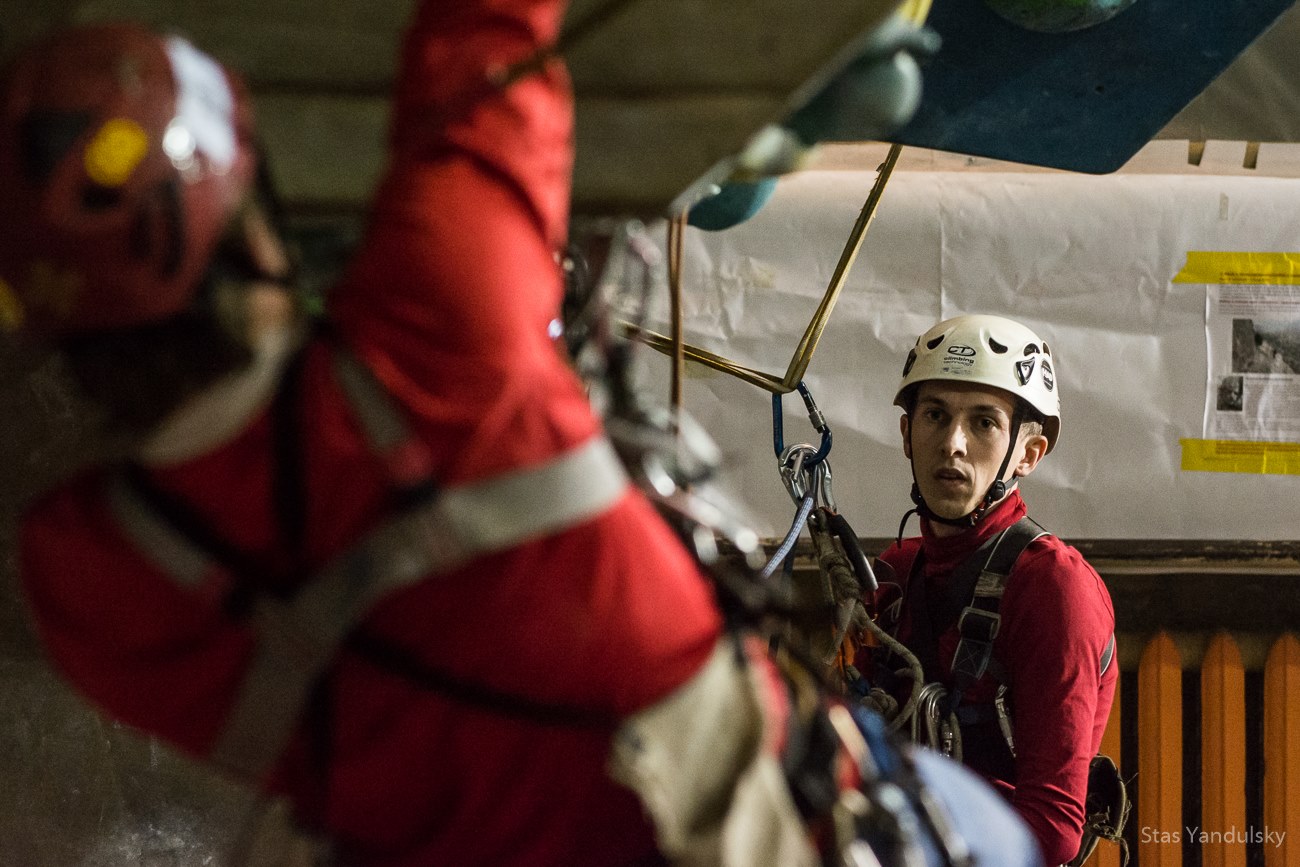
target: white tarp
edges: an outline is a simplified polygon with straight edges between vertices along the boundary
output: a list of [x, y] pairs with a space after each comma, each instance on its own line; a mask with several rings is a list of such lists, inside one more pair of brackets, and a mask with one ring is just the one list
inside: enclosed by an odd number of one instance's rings
[[[859, 535], [891, 536], [909, 503], [910, 470], [901, 453], [897, 409], [890, 406], [907, 350], [920, 332], [941, 318], [972, 311], [1011, 316], [1037, 330], [1053, 347], [1063, 399], [1063, 432], [1059, 446], [1024, 486], [1033, 516], [1064, 537], [1084, 538], [1288, 539], [1296, 537], [1300, 479], [1293, 475], [1184, 471], [1181, 440], [1230, 435], [1213, 426], [1220, 373], [1210, 367], [1211, 321], [1219, 321], [1213, 286], [1172, 282], [1192, 251], [1287, 251], [1300, 248], [1300, 180], [1244, 177], [899, 171], [891, 182], [805, 379], [833, 429], [834, 495]], [[684, 275], [687, 341], [780, 376], [826, 287], [846, 237], [874, 179], [874, 172], [818, 171], [787, 176], [758, 216], [723, 233], [687, 232]], [[727, 485], [752, 508], [760, 534], [779, 537], [789, 526], [794, 510], [776, 471], [768, 393], [727, 375], [692, 365], [686, 385], [686, 407], [720, 443], [727, 458]], [[816, 440], [796, 394], [785, 396], [785, 442]], [[666, 359], [646, 350], [656, 380], [666, 380]], [[649, 324], [663, 326], [667, 309], [665, 289]]]

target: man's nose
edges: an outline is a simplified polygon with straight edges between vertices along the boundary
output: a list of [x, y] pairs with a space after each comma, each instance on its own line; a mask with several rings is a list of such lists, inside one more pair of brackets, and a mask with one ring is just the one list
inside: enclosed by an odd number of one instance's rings
[[967, 449], [968, 437], [963, 425], [954, 421], [949, 425], [944, 433], [943, 442], [944, 449], [946, 454], [964, 455]]

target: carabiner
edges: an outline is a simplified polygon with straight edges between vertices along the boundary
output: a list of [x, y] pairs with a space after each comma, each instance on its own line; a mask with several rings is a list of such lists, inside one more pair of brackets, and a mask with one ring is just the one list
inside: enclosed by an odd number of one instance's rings
[[[832, 472], [828, 457], [824, 457], [821, 461], [813, 465], [813, 490], [818, 506], [832, 513], [838, 512], [832, 489]], [[805, 460], [805, 466], [809, 463]]]
[[[832, 436], [824, 416], [817, 406], [805, 384], [801, 381], [796, 388], [803, 399], [808, 412], [809, 421], [822, 438], [812, 457], [805, 461], [805, 466], [812, 466], [821, 462], [826, 456], [831, 448]], [[773, 394], [772, 401], [774, 450], [777, 457], [781, 458], [786, 449], [784, 442], [783, 427], [782, 394]]]
[[796, 443], [783, 450], [780, 456], [779, 470], [783, 483], [794, 502], [798, 505], [812, 490], [815, 480], [810, 468], [809, 461], [816, 451], [810, 443]]

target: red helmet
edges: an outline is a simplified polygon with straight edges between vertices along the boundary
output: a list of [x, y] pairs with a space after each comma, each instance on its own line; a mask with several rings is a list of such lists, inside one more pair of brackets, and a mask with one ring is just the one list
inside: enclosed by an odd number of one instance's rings
[[253, 185], [257, 161], [248, 98], [239, 82], [189, 42], [129, 24], [71, 27], [30, 47], [8, 67], [0, 84], [0, 327], [53, 336], [140, 324], [164, 318], [190, 305], [217, 243]]

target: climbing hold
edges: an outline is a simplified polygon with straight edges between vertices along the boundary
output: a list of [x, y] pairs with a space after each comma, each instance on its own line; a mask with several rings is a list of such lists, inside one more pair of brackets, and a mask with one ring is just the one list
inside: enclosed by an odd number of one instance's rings
[[729, 228], [747, 220], [756, 214], [771, 196], [775, 188], [777, 179], [773, 177], [751, 182], [728, 182], [723, 184], [718, 192], [701, 200], [691, 207], [688, 216], [688, 224], [707, 231], [718, 231]]

